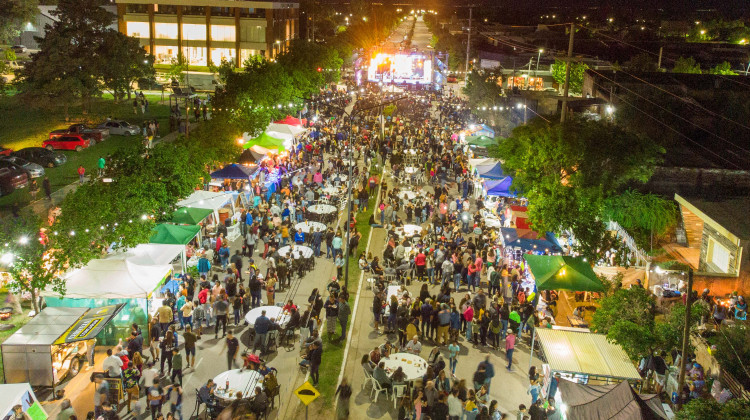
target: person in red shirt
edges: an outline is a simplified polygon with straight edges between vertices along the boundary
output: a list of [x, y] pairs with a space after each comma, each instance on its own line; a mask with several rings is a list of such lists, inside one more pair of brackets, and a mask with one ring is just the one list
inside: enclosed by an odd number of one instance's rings
[[417, 278], [421, 281], [425, 275], [426, 257], [421, 249], [415, 257], [414, 262], [416, 267], [417, 273]]
[[84, 165], [79, 165], [77, 172], [79, 176], [79, 180], [80, 184], [84, 184], [85, 168], [82, 166]]

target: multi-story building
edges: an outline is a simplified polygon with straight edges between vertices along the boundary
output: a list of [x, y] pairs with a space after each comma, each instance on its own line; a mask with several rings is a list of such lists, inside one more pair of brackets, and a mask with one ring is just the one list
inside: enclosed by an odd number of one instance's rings
[[118, 31], [140, 39], [146, 50], [154, 55], [156, 63], [169, 63], [177, 59], [180, 52], [190, 65], [207, 66], [210, 62], [218, 66], [223, 58], [240, 66], [249, 57], [256, 55], [273, 58], [288, 47], [292, 39], [298, 37], [298, 21], [299, 3], [278, 1], [208, 0], [117, 0]]

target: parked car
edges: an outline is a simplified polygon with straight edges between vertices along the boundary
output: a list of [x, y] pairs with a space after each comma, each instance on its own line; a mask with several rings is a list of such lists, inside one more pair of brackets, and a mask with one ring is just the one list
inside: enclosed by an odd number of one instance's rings
[[9, 156], [0, 158], [0, 166], [2, 166], [7, 162], [8, 162], [24, 169], [31, 178], [35, 178], [44, 176], [45, 172], [44, 168], [40, 165], [19, 157], [17, 156]]
[[11, 156], [17, 156], [24, 159], [42, 166], [50, 168], [61, 165], [67, 162], [67, 158], [63, 153], [51, 151], [42, 147], [29, 147], [13, 152]]
[[448, 76], [447, 78], [447, 82], [450, 83], [455, 83], [457, 82], [457, 78], [454, 76]]
[[107, 129], [110, 134], [117, 135], [125, 135], [123, 136], [138, 135], [141, 131], [141, 127], [134, 125], [122, 120], [112, 120], [101, 123], [96, 128], [103, 129]]
[[26, 187], [29, 181], [29, 177], [25, 171], [19, 168], [7, 167], [0, 167], [0, 195], [6, 195], [11, 193], [17, 189]]
[[6, 67], [11, 70], [9, 73], [15, 70], [19, 70], [23, 68], [22, 64], [14, 60], [5, 60], [5, 63], [4, 61]]
[[94, 141], [81, 134], [67, 134], [58, 137], [54, 137], [44, 141], [42, 146], [51, 151], [54, 150], [74, 150], [78, 152], [93, 145]]
[[17, 54], [19, 54], [27, 52], [27, 48], [23, 45], [15, 45], [10, 48]]
[[87, 127], [83, 124], [74, 124], [65, 129], [55, 130], [49, 133], [49, 139], [56, 137], [64, 136], [70, 134], [74, 134], [81, 135], [85, 138], [99, 142], [103, 141], [108, 137], [110, 133], [108, 129], [92, 128]]
[[7, 148], [0, 146], [0, 156], [10, 156], [13, 151], [12, 149]]

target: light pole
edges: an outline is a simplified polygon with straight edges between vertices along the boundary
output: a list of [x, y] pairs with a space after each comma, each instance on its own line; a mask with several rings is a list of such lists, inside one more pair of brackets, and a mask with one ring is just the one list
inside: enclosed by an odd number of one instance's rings
[[536, 64], [536, 68], [534, 76], [537, 77], [538, 70], [540, 58], [541, 54], [545, 51], [543, 49], [539, 49], [538, 52], [538, 56]]

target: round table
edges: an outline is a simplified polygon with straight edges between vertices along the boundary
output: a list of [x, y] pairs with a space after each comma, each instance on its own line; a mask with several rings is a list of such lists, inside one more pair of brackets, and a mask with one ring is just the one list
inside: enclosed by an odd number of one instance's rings
[[311, 221], [302, 222], [298, 223], [294, 226], [295, 230], [303, 232], [307, 234], [317, 231], [326, 231], [326, 225], [322, 223], [318, 222]]
[[398, 197], [404, 200], [409, 201], [414, 200], [417, 196], [417, 194], [413, 191], [408, 190], [404, 190], [404, 191], [399, 192]]
[[417, 167], [409, 166], [408, 166], [404, 168], [404, 172], [407, 174], [413, 174], [417, 173], [418, 169]]
[[[304, 258], [310, 258], [313, 254], [313, 250], [309, 247], [301, 245], [294, 245], [294, 252], [299, 253], [297, 254]], [[278, 253], [283, 257], [288, 257], [290, 250], [290, 246], [285, 246], [278, 249]]]
[[[237, 399], [236, 393], [241, 392], [243, 397], [252, 396], [256, 387], [263, 388], [263, 377], [259, 372], [252, 370], [246, 370], [234, 369], [220, 373], [214, 378], [214, 382], [217, 386], [214, 395], [218, 398], [225, 401], [232, 401]], [[229, 384], [227, 391], [227, 380]]]
[[307, 208], [309, 212], [319, 214], [327, 214], [335, 212], [337, 209], [335, 206], [326, 204], [317, 204], [310, 206]]
[[385, 368], [389, 375], [399, 367], [401, 367], [406, 377], [407, 381], [413, 381], [423, 377], [427, 370], [427, 362], [422, 357], [409, 353], [396, 353], [389, 357], [381, 358], [380, 361], [385, 363]]
[[410, 224], [405, 224], [401, 230], [402, 231], [404, 236], [409, 237], [419, 234], [420, 234], [422, 229], [421, 226]]
[[[282, 327], [286, 325], [290, 319], [290, 315], [286, 313], [283, 313], [282, 308], [277, 306], [262, 306], [251, 309], [245, 316], [245, 320], [251, 328], [254, 328], [254, 325], [257, 318], [261, 316], [263, 310], [267, 311], [266, 312], [266, 317], [272, 318]], [[216, 383], [219, 385], [224, 384], [223, 383]]]
[[337, 195], [340, 193], [340, 189], [336, 187], [331, 186], [329, 187], [325, 187], [321, 189], [323, 192], [329, 195]]

